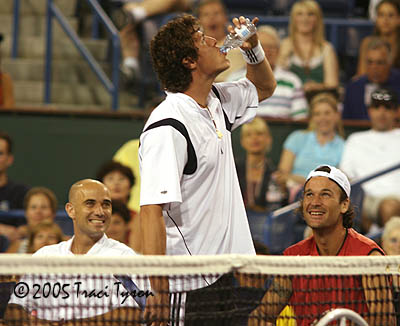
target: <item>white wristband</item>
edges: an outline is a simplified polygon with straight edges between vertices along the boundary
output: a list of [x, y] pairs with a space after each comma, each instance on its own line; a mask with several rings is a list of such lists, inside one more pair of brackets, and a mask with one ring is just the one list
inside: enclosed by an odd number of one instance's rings
[[253, 48], [251, 50], [245, 51], [240, 48], [240, 50], [246, 63], [253, 65], [261, 63], [265, 58], [265, 54], [263, 49], [260, 43], [260, 41], [258, 41], [258, 44]]

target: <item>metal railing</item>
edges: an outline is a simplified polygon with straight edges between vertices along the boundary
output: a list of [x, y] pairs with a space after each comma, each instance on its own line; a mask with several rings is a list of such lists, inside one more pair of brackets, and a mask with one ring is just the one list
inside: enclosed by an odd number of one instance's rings
[[[87, 0], [96, 16], [96, 21], [102, 22], [108, 32], [111, 36], [112, 52], [112, 75], [110, 80], [104, 71], [70, 25], [65, 17], [53, 2], [53, 0], [47, 0], [47, 9], [46, 22], [47, 26], [45, 64], [45, 82], [44, 103], [50, 103], [51, 95], [51, 82], [52, 60], [52, 22], [54, 17], [56, 19], [64, 31], [72, 41], [80, 53], [87, 62], [95, 74], [110, 94], [112, 98], [111, 105], [113, 110], [117, 110], [119, 106], [119, 96], [118, 98], [119, 84], [120, 44], [120, 40], [118, 31], [112, 22], [99, 4], [97, 0]], [[12, 49], [12, 57], [16, 58], [18, 54], [19, 22], [20, 0], [14, 0], [13, 40]]]

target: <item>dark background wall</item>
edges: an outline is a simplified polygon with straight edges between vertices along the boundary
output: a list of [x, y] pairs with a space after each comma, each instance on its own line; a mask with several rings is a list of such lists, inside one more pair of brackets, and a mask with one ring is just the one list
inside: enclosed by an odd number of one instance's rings
[[34, 186], [47, 186], [55, 192], [61, 206], [66, 202], [68, 189], [72, 183], [83, 178], [94, 177], [97, 169], [103, 162], [110, 160], [116, 151], [122, 144], [130, 139], [138, 137], [143, 126], [143, 120], [127, 119], [115, 119], [96, 117], [65, 116], [6, 114], [0, 114], [0, 129], [8, 132], [14, 141], [14, 148], [15, 164], [9, 169], [9, 174], [12, 179]]
[[[61, 207], [66, 202], [68, 189], [72, 183], [83, 178], [94, 177], [97, 169], [104, 162], [111, 159], [119, 147], [128, 140], [138, 138], [144, 125], [144, 118], [137, 118], [127, 115], [85, 115], [73, 113], [57, 114], [51, 113], [41, 114], [35, 113], [10, 111], [6, 112], [0, 110], [0, 130], [8, 132], [14, 141], [14, 150], [15, 162], [8, 172], [13, 180], [35, 186], [47, 186], [55, 192]], [[282, 120], [268, 120], [273, 137], [273, 146], [270, 156], [274, 163], [278, 163], [283, 142], [289, 133], [297, 129], [307, 128], [305, 122], [293, 122]], [[244, 152], [240, 145], [240, 131], [233, 131], [233, 141], [235, 156], [240, 159], [244, 157]], [[366, 126], [350, 125], [345, 127], [347, 133], [366, 128]]]

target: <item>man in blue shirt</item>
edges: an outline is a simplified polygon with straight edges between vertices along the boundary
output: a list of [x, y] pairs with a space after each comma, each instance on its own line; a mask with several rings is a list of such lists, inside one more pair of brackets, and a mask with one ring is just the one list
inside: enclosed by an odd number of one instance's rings
[[390, 45], [386, 42], [379, 38], [373, 37], [367, 47], [366, 60], [367, 69], [366, 74], [351, 82], [347, 85], [346, 90], [342, 115], [343, 119], [364, 120], [369, 120], [367, 109], [370, 103], [371, 93], [375, 90], [382, 87], [394, 90], [400, 98], [400, 71], [392, 67], [392, 55]]

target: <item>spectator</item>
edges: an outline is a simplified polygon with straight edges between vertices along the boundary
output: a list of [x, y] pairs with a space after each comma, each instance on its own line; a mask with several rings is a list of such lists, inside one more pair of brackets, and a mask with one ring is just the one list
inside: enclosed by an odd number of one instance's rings
[[112, 206], [112, 212], [111, 221], [108, 229], [106, 235], [110, 238], [121, 242], [125, 244], [129, 245], [129, 225], [131, 218], [130, 212], [126, 205], [119, 201], [113, 201]]
[[[195, 10], [197, 16], [203, 28], [205, 34], [216, 39], [217, 41], [217, 46], [222, 46], [225, 40], [227, 33], [228, 17], [226, 8], [222, 0], [200, 0]], [[226, 81], [230, 74], [236, 71], [247, 68], [245, 62], [238, 48], [230, 50], [227, 54], [227, 57], [230, 63], [230, 67], [226, 70], [222, 72], [217, 76], [215, 82]]]
[[[382, 235], [382, 247], [387, 255], [400, 255], [400, 216], [393, 216], [385, 225]], [[393, 275], [392, 280], [392, 287], [394, 307], [395, 307], [397, 316], [400, 314], [400, 275]], [[397, 317], [397, 325], [400, 326], [400, 318]]]
[[111, 193], [112, 200], [117, 200], [121, 201], [127, 205], [129, 198], [131, 189], [135, 182], [135, 178], [131, 169], [128, 167], [118, 162], [112, 161], [108, 161], [101, 166], [98, 171], [96, 177], [99, 181], [103, 182], [109, 189]]
[[0, 210], [7, 211], [13, 209], [22, 209], [24, 197], [29, 188], [23, 184], [19, 184], [15, 183], [8, 177], [7, 172], [8, 168], [12, 165], [14, 161], [13, 148], [13, 142], [11, 138], [6, 132], [0, 131]]
[[125, 166], [130, 168], [135, 177], [135, 182], [131, 190], [129, 197], [128, 206], [131, 211], [138, 212], [140, 209], [139, 201], [140, 199], [140, 174], [138, 153], [139, 147], [139, 139], [132, 139], [123, 144], [117, 151], [114, 156], [112, 160], [120, 163]]
[[[24, 197], [29, 188], [25, 185], [13, 182], [8, 176], [7, 171], [14, 161], [13, 150], [13, 143], [11, 137], [6, 133], [0, 130], [0, 211], [7, 211], [15, 209], [22, 209]], [[0, 235], [3, 235], [2, 241], [6, 243], [10, 243], [17, 240], [18, 238], [17, 228], [12, 225], [4, 224], [0, 223]]]
[[164, 14], [171, 12], [178, 11], [182, 11], [182, 12], [190, 10], [195, 0], [128, 0], [124, 6], [124, 10], [131, 15], [133, 22], [137, 23], [141, 22], [147, 18], [157, 15]]
[[34, 187], [28, 191], [24, 199], [25, 216], [26, 218], [27, 224], [23, 225], [16, 229], [17, 239], [13, 241], [7, 251], [9, 253], [27, 253], [28, 247], [28, 237], [30, 229], [45, 220], [49, 220], [53, 221], [55, 217], [57, 209], [57, 199], [54, 193], [50, 189], [43, 187]]
[[41, 248], [48, 245], [56, 244], [64, 240], [65, 237], [60, 227], [54, 222], [50, 220], [45, 220], [33, 226], [29, 231], [28, 240], [28, 248], [27, 253], [34, 253]]
[[[345, 144], [342, 160], [340, 166], [350, 179], [358, 179], [377, 172], [400, 162], [400, 151], [398, 150], [400, 142], [400, 129], [395, 127], [395, 121], [398, 110], [398, 98], [396, 93], [389, 89], [383, 88], [374, 91], [371, 95], [371, 100], [368, 111], [371, 122], [371, 129], [366, 131], [357, 132], [350, 135]], [[365, 197], [362, 208], [365, 231], [366, 233], [373, 222], [382, 227], [393, 215], [400, 215], [400, 171], [398, 170], [369, 181], [362, 185], [365, 195]]]
[[307, 96], [312, 97], [315, 93], [328, 90], [335, 91], [339, 84], [339, 77], [338, 73], [339, 69], [337, 57], [333, 45], [324, 39], [324, 27], [322, 10], [316, 1], [312, 0], [302, 0], [296, 2], [291, 9], [289, 27], [289, 35], [282, 43], [278, 60], [278, 65], [285, 67], [296, 74], [301, 80]]
[[382, 235], [381, 239], [382, 247], [387, 255], [400, 255], [400, 216], [392, 216], [389, 220], [385, 225]]
[[[283, 118], [301, 119], [307, 117], [308, 105], [304, 95], [301, 81], [293, 72], [286, 70], [276, 65], [280, 47], [280, 40], [276, 30], [271, 26], [266, 25], [257, 27], [257, 32], [259, 39], [274, 73], [274, 76], [277, 82], [277, 86], [272, 96], [269, 98], [261, 102], [257, 111], [257, 116], [263, 116]], [[242, 69], [231, 74], [228, 79], [231, 80], [237, 80], [245, 76], [246, 70]]]
[[140, 42], [137, 30], [137, 25], [144, 22], [147, 19], [159, 15], [164, 15], [173, 12], [185, 12], [191, 10], [193, 0], [127, 0], [123, 7], [124, 12], [128, 15], [127, 22], [120, 32], [122, 53], [123, 60], [122, 65], [122, 71], [127, 78], [131, 80], [139, 77], [140, 73], [139, 55], [140, 51]]
[[[2, 107], [6, 108], [10, 108], [14, 107], [15, 103], [14, 99], [13, 82], [11, 76], [7, 73], [3, 71], [2, 70], [0, 65], [0, 108]], [[1, 33], [0, 35], [0, 44], [1, 44], [3, 40], [3, 36]], [[0, 50], [0, 64], [2, 55]]]
[[[275, 182], [272, 176], [275, 168], [267, 155], [271, 148], [272, 142], [272, 138], [268, 126], [265, 121], [260, 118], [255, 118], [253, 121], [244, 125], [241, 130], [241, 144], [246, 152], [246, 160], [240, 161], [236, 164], [240, 186], [246, 208], [255, 211], [272, 211], [285, 205], [287, 199], [286, 192], [286, 188], [279, 187]], [[252, 230], [251, 222], [249, 220], [250, 227]]]
[[[103, 182], [109, 189], [111, 193], [111, 197], [113, 201], [120, 201], [124, 204], [127, 205], [129, 201], [131, 190], [135, 183], [135, 176], [130, 168], [118, 162], [110, 161], [102, 165], [98, 171], [96, 177], [99, 181]], [[141, 243], [140, 220], [140, 216], [135, 211], [131, 210], [131, 219], [129, 223], [129, 246], [137, 252], [141, 253]]]
[[342, 115], [343, 119], [350, 119], [369, 120], [369, 115], [367, 109], [370, 103], [371, 93], [379, 87], [391, 88], [400, 96], [400, 71], [391, 67], [392, 61], [392, 57], [390, 45], [379, 37], [371, 37], [365, 52], [366, 74], [351, 82], [347, 85], [345, 93], [344, 105]]
[[[400, 68], [400, 4], [398, 0], [383, 0], [376, 6], [377, 18], [373, 35], [381, 38], [390, 45], [393, 56], [393, 62], [392, 66], [397, 69]], [[357, 76], [364, 75], [367, 70], [367, 63], [365, 59], [367, 47], [371, 39], [371, 36], [366, 36], [363, 40], [360, 47]]]
[[338, 103], [333, 95], [326, 93], [321, 93], [313, 98], [310, 107], [310, 118], [308, 130], [300, 130], [292, 132], [285, 141], [279, 164], [277, 175], [277, 179], [279, 183], [287, 185], [293, 196], [301, 188], [309, 171], [319, 164], [328, 164], [336, 167], [340, 162], [344, 144], [343, 137], [344, 133], [338, 110]]

